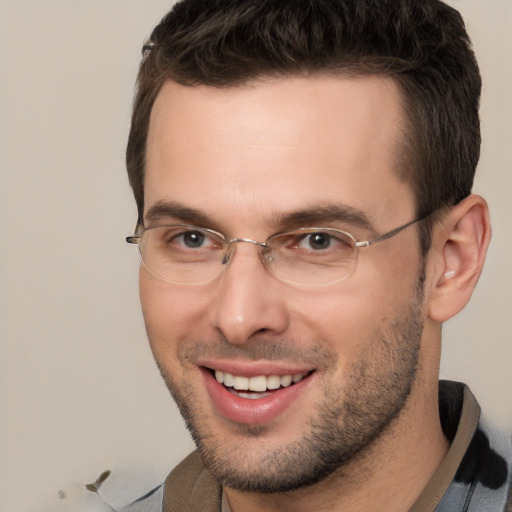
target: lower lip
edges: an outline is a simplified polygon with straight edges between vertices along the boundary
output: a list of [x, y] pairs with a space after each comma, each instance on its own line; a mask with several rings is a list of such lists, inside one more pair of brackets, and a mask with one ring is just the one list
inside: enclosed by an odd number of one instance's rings
[[253, 425], [263, 424], [272, 420], [287, 410], [309, 384], [312, 378], [312, 374], [306, 377], [296, 384], [270, 392], [270, 395], [261, 398], [253, 399], [243, 398], [230, 392], [221, 384], [215, 379], [210, 370], [202, 368], [201, 372], [205, 381], [207, 390], [216, 408], [225, 418], [234, 422]]

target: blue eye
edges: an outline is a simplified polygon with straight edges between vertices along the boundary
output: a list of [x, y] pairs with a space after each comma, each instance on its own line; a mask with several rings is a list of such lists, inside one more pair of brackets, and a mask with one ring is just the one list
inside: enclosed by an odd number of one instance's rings
[[329, 248], [331, 245], [332, 240], [332, 236], [326, 233], [313, 233], [309, 235], [304, 238], [305, 241], [311, 249], [316, 250], [323, 250]]
[[315, 258], [315, 262], [320, 262], [319, 258], [330, 258], [337, 259], [349, 257], [354, 249], [353, 239], [343, 231], [330, 228], [324, 230], [321, 229], [309, 231], [305, 230], [300, 230], [279, 235], [272, 240], [274, 247], [279, 247], [279, 250], [296, 251], [294, 257], [305, 258]]
[[197, 248], [202, 246], [206, 238], [204, 233], [197, 231], [190, 231], [180, 235], [178, 238], [182, 238], [184, 245], [190, 248]]
[[301, 234], [295, 244], [298, 249], [317, 251], [322, 251], [330, 248], [334, 242], [334, 238], [331, 234], [324, 232], [314, 232], [305, 235]]

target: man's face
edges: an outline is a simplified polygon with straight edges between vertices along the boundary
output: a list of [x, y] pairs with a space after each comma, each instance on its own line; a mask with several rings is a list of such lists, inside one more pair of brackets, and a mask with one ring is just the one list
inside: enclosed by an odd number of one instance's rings
[[[324, 477], [374, 442], [405, 406], [415, 379], [422, 328], [422, 263], [415, 226], [389, 240], [360, 250], [356, 272], [345, 281], [329, 285], [302, 287], [281, 282], [264, 268], [257, 245], [240, 243], [218, 279], [202, 285], [175, 285], [156, 279], [142, 266], [140, 276], [141, 301], [150, 343], [157, 362], [213, 475], [229, 487], [270, 492], [296, 488]], [[304, 227], [317, 226], [344, 229], [363, 241], [414, 219], [414, 200], [409, 187], [398, 178], [402, 121], [398, 89], [392, 81], [374, 77], [354, 78], [320, 77], [276, 79], [236, 88], [185, 87], [167, 82], [154, 104], [148, 137], [145, 186], [145, 227], [166, 224], [198, 224], [224, 233], [227, 238], [248, 238], [261, 242], [299, 217]], [[237, 391], [216, 381], [215, 372], [240, 388], [252, 378], [254, 386], [275, 387], [277, 377], [281, 388], [263, 391]], [[326, 220], [321, 214], [330, 209], [340, 214]], [[342, 215], [348, 209], [357, 215]]]

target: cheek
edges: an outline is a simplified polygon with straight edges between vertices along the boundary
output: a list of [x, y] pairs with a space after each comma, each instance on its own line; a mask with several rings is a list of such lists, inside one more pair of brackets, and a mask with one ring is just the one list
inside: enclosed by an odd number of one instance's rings
[[375, 338], [375, 332], [382, 316], [382, 312], [377, 312], [366, 295], [363, 299], [361, 293], [349, 293], [345, 290], [338, 289], [338, 292], [334, 291], [310, 294], [301, 298], [297, 303], [295, 313], [300, 320], [295, 325], [300, 325], [301, 331], [298, 336], [308, 341], [314, 340], [324, 346], [336, 355], [338, 371], [345, 374], [348, 367], [358, 358], [358, 354], [366, 350]]
[[140, 297], [146, 330], [151, 348], [158, 362], [167, 361], [171, 358], [176, 358], [179, 345], [188, 339], [196, 340], [201, 336], [202, 324], [206, 316], [204, 312], [204, 296], [191, 288], [172, 286], [156, 279], [141, 268], [139, 281]]
[[308, 336], [326, 344], [337, 353], [339, 367], [349, 364], [361, 353], [372, 349], [380, 332], [387, 331], [396, 320], [397, 316], [407, 307], [416, 276], [412, 270], [407, 278], [399, 273], [389, 270], [385, 274], [368, 272], [363, 278], [343, 282], [329, 289], [317, 290], [304, 294], [297, 294], [294, 301], [294, 310]]

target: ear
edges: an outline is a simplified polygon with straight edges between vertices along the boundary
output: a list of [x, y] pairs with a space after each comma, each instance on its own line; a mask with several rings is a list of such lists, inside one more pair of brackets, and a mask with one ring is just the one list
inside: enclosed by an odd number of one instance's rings
[[432, 252], [429, 256], [429, 262], [433, 272], [431, 293], [428, 308], [429, 316], [433, 321], [443, 322], [454, 316], [462, 310], [468, 302], [476, 285], [482, 270], [491, 235], [491, 228], [487, 203], [482, 197], [473, 194], [466, 198], [454, 207], [446, 214], [433, 231]]

